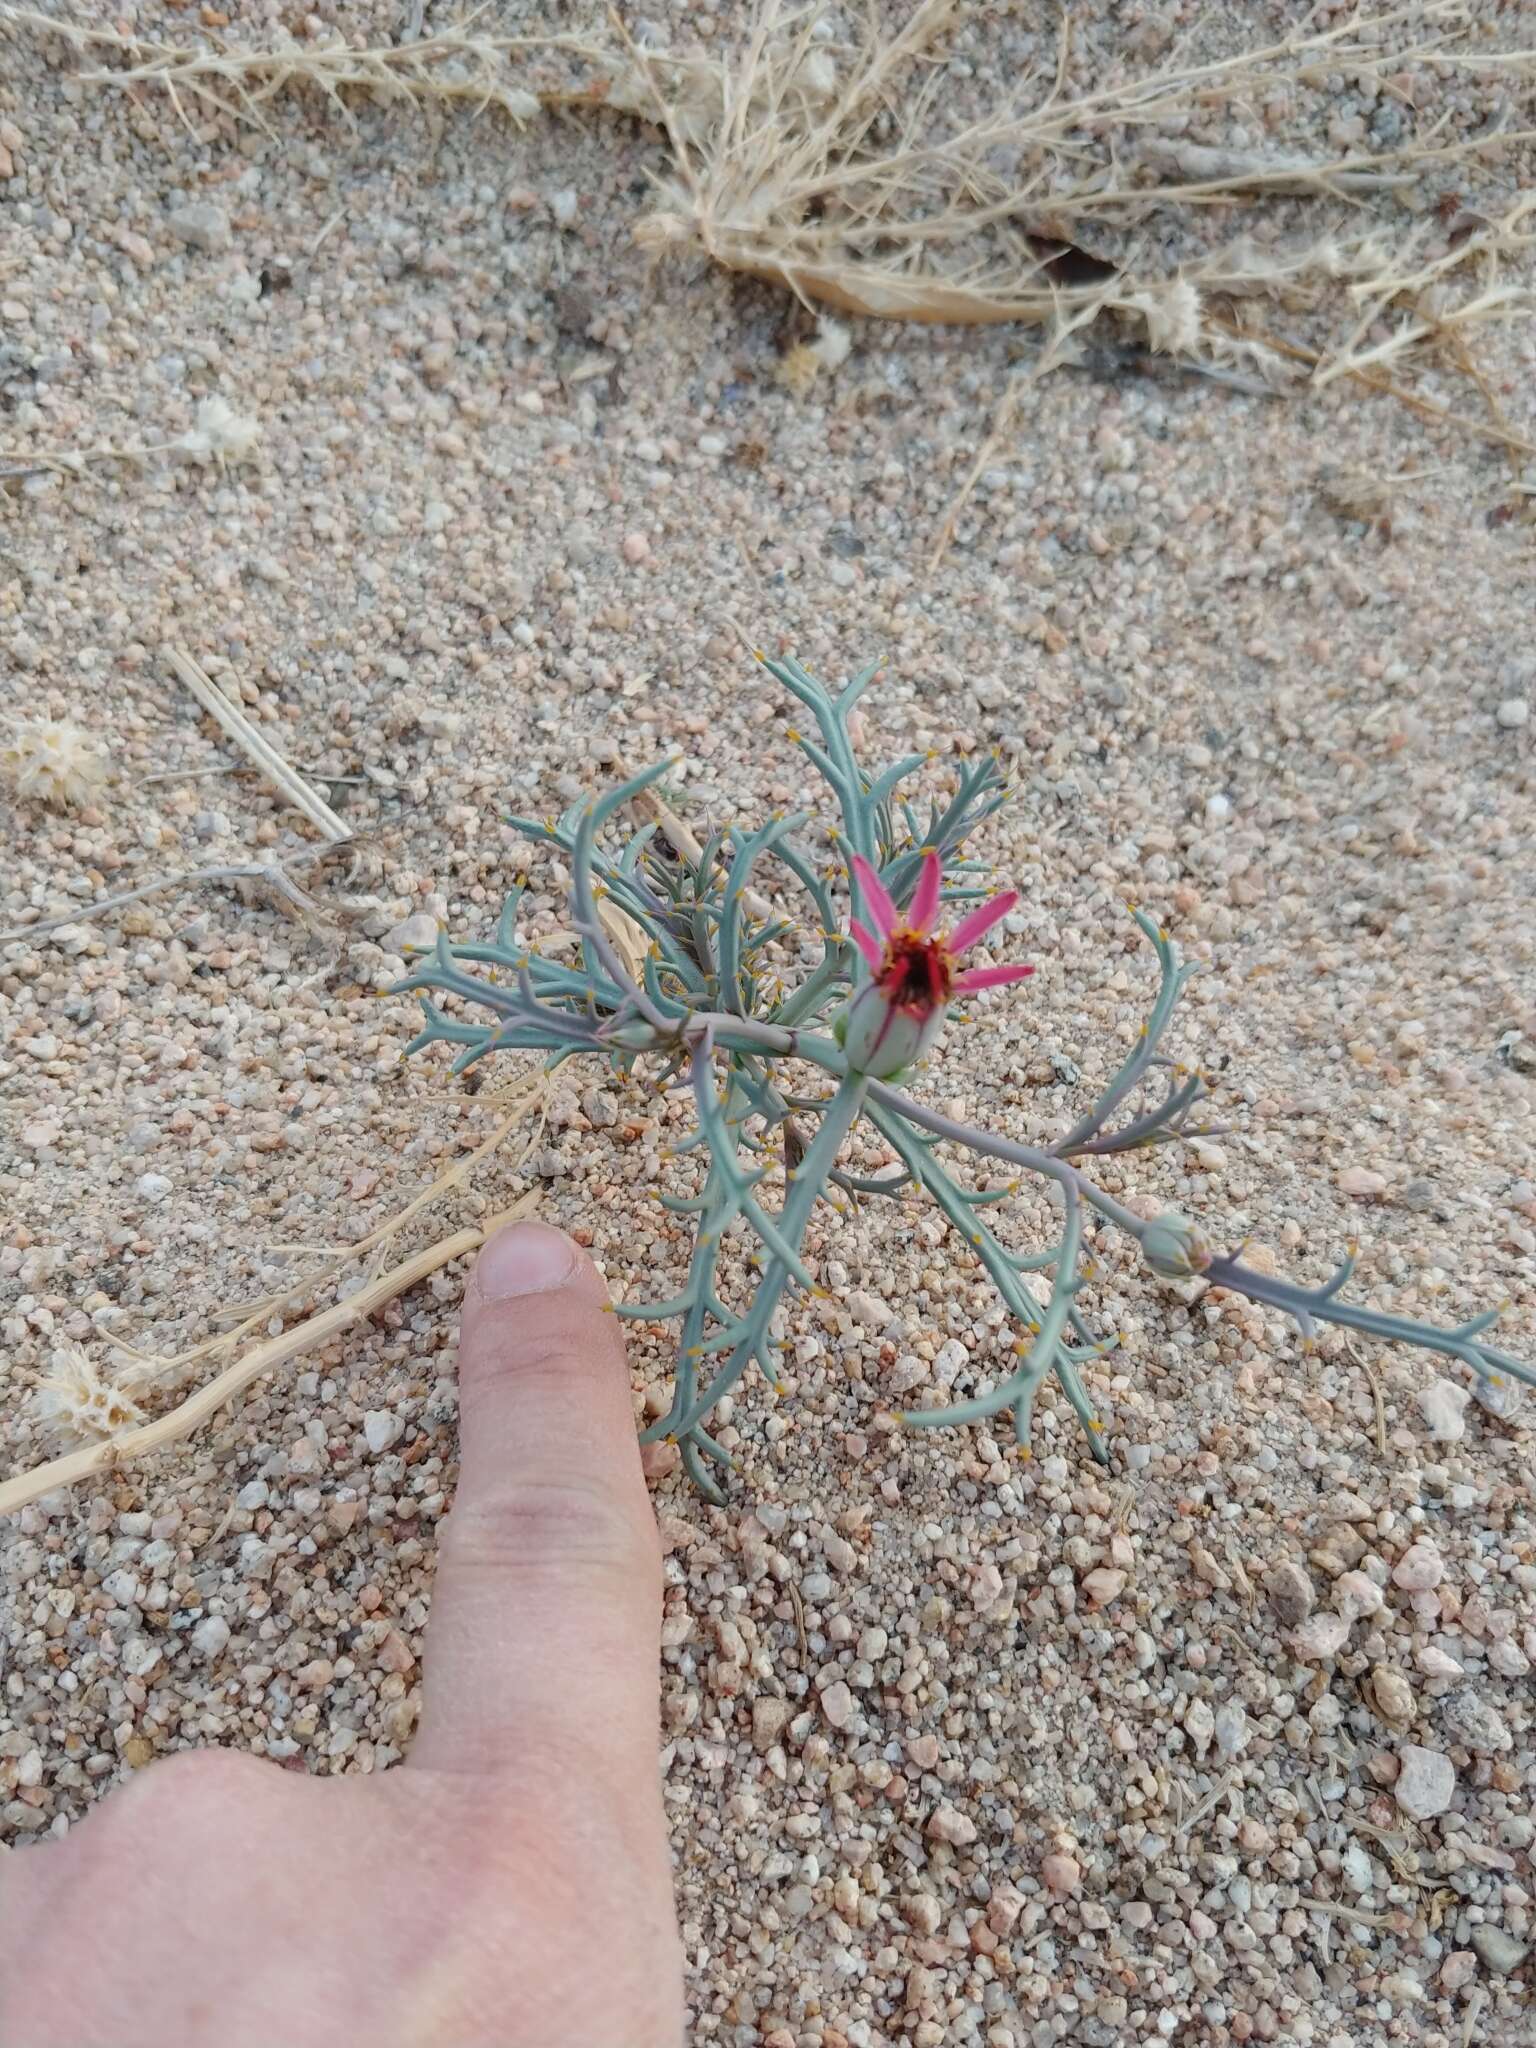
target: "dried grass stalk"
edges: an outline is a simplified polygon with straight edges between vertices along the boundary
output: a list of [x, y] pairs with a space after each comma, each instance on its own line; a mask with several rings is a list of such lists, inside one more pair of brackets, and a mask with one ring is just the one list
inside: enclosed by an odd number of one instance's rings
[[272, 744], [211, 680], [183, 648], [167, 649], [167, 660], [173, 671], [221, 727], [242, 748], [281, 793], [310, 819], [325, 838], [337, 844], [351, 837], [349, 829], [336, 813], [310, 788]]
[[[540, 1140], [550, 1091], [547, 1074], [521, 1084], [510, 1109], [488, 1138], [399, 1211], [350, 1246], [328, 1256], [325, 1266], [304, 1281], [306, 1292], [333, 1279], [360, 1259], [369, 1258], [369, 1275], [352, 1295], [289, 1330], [258, 1344], [169, 1412], [66, 1454], [0, 1484], [0, 1513], [17, 1510], [45, 1493], [126, 1462], [190, 1434], [264, 1373], [336, 1335], [452, 1260], [476, 1250], [496, 1228], [537, 1208], [537, 1193], [531, 1190], [486, 1222], [457, 1231], [384, 1271], [381, 1258], [390, 1243], [424, 1210], [448, 1192], [466, 1187], [474, 1173], [531, 1114], [535, 1126], [511, 1165], [520, 1166]], [[132, 1360], [131, 1379], [136, 1390], [185, 1372], [209, 1355], [227, 1354], [263, 1325], [291, 1294], [291, 1290], [267, 1297], [245, 1311], [236, 1327], [169, 1358], [141, 1353], [126, 1345], [117, 1346]]]
[[466, 1228], [426, 1248], [372, 1280], [348, 1298], [290, 1330], [260, 1344], [166, 1414], [56, 1458], [0, 1485], [0, 1514], [14, 1512], [47, 1493], [120, 1466], [188, 1436], [266, 1372], [325, 1341], [369, 1315], [447, 1263], [477, 1250], [496, 1227], [531, 1210], [537, 1199], [531, 1191], [515, 1205], [482, 1226]]

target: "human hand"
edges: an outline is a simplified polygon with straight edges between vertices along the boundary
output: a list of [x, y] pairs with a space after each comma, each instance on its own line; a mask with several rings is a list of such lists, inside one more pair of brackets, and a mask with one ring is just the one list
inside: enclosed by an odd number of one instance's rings
[[425, 1652], [423, 1721], [406, 1766], [371, 1777], [315, 1780], [239, 1752], [195, 1750], [153, 1764], [62, 1839], [0, 1857], [0, 2043], [11, 2048], [463, 2048], [679, 2048], [682, 1980], [657, 1769], [660, 1552], [638, 1457], [621, 1339], [596, 1268], [555, 1230], [527, 1222], [500, 1232], [482, 1252], [465, 1297], [460, 1355], [461, 1479], [443, 1542]]

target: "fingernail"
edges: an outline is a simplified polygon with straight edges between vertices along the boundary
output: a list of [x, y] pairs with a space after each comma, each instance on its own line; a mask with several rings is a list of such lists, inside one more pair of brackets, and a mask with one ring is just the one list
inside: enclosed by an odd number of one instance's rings
[[474, 1270], [472, 1286], [483, 1299], [493, 1301], [558, 1289], [570, 1279], [577, 1264], [577, 1249], [565, 1235], [546, 1224], [530, 1221], [511, 1225], [494, 1236], [481, 1251]]

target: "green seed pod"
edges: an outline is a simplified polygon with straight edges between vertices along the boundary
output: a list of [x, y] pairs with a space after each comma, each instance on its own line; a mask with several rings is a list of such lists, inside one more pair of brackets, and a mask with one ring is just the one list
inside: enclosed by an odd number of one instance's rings
[[1148, 1224], [1141, 1241], [1143, 1255], [1155, 1274], [1170, 1280], [1186, 1280], [1204, 1272], [1212, 1261], [1214, 1251], [1204, 1232], [1180, 1213], [1170, 1209]]
[[924, 1054], [940, 1035], [947, 1010], [941, 1003], [928, 1008], [891, 1002], [879, 983], [871, 982], [857, 993], [842, 1014], [840, 1038], [851, 1070], [882, 1081], [896, 1078]]

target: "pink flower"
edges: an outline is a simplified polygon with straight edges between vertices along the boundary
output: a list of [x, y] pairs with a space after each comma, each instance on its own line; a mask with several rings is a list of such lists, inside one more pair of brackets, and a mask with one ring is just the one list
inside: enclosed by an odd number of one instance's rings
[[967, 913], [949, 935], [934, 932], [943, 879], [939, 856], [928, 852], [905, 924], [871, 864], [858, 855], [852, 863], [865, 909], [880, 935], [879, 939], [855, 917], [848, 928], [874, 977], [855, 996], [844, 1016], [842, 1040], [852, 1070], [883, 1079], [892, 1078], [919, 1057], [940, 1031], [948, 1003], [956, 995], [1021, 981], [1034, 971], [1030, 965], [986, 967], [955, 972], [955, 962], [1016, 905], [1018, 893], [1009, 889]]

